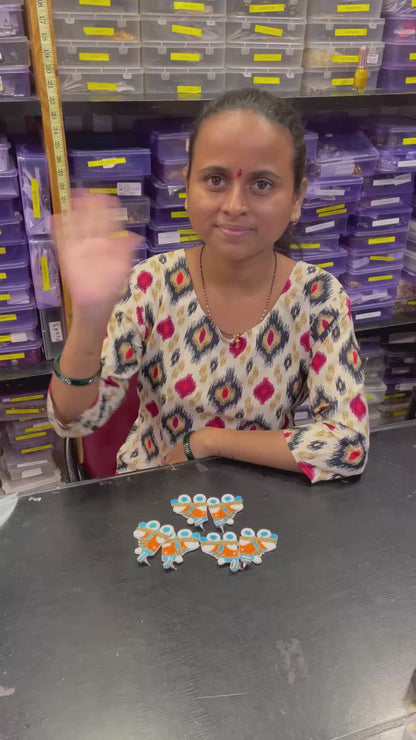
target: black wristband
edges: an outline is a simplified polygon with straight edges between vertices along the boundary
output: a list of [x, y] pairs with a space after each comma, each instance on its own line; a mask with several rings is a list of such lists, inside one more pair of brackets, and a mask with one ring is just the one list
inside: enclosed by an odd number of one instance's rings
[[190, 460], [190, 461], [195, 459], [190, 446], [190, 438], [192, 434], [192, 432], [185, 434], [183, 438], [183, 446], [185, 454], [188, 460]]

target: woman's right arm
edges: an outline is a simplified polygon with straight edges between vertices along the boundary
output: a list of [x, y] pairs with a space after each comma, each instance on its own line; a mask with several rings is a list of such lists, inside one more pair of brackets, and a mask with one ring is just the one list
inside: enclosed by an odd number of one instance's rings
[[[91, 385], [81, 386], [68, 385], [54, 375], [51, 382], [51, 396], [53, 400], [53, 415], [61, 424], [69, 425], [91, 407], [99, 394], [100, 383], [105, 383], [105, 377], [117, 370], [113, 359], [114, 343], [123, 341], [123, 334], [133, 353], [127, 365], [127, 373], [123, 373], [124, 382], [110, 384], [114, 390], [117, 385], [121, 392], [112, 391], [114, 409], [121, 403], [128, 384], [128, 379], [136, 370], [134, 360], [141, 351], [140, 340], [135, 334], [134, 312], [131, 305], [132, 297], [129, 288], [124, 297], [120, 298], [126, 287], [128, 275], [131, 267], [133, 251], [140, 238], [131, 233], [120, 235], [121, 226], [117, 219], [118, 200], [105, 196], [89, 195], [80, 190], [73, 199], [72, 213], [56, 218], [55, 231], [60, 264], [65, 286], [70, 295], [72, 312], [71, 328], [59, 363], [61, 374], [74, 379], [83, 379], [93, 377], [99, 371], [102, 354], [105, 361], [102, 380], [96, 379]], [[113, 316], [117, 311], [117, 321]]]

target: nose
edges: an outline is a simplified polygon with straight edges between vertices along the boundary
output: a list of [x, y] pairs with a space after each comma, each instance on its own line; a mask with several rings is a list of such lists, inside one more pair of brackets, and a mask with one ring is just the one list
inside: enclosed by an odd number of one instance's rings
[[245, 200], [244, 184], [241, 182], [234, 181], [227, 190], [222, 206], [222, 211], [234, 217], [243, 214], [247, 212], [247, 207]]

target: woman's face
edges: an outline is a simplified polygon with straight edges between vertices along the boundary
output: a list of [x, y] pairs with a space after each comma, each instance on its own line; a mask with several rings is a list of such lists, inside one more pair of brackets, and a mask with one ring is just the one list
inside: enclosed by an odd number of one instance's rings
[[250, 111], [236, 110], [221, 113], [211, 117], [202, 124], [195, 144], [187, 196], [187, 208], [193, 228], [202, 240], [213, 250], [230, 259], [244, 259], [266, 250], [271, 251], [274, 243], [281, 237], [290, 222], [299, 219], [302, 200], [307, 183], [305, 179], [299, 194], [294, 192], [293, 149], [290, 135], [283, 127], [272, 123], [259, 114]]

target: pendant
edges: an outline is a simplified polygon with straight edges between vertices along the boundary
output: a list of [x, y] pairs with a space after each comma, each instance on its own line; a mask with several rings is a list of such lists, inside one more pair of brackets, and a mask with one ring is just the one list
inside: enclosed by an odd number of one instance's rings
[[240, 347], [240, 342], [241, 340], [240, 335], [237, 335], [234, 339], [235, 348], [238, 350]]

